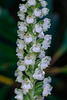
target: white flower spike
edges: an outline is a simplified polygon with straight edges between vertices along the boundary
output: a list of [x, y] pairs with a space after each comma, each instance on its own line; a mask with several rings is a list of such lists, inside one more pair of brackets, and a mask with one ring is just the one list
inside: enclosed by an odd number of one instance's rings
[[17, 70], [16, 70], [14, 75], [16, 76], [16, 82], [20, 83], [21, 85], [20, 89], [15, 88], [15, 95], [16, 93], [15, 99], [20, 100], [44, 100], [44, 98], [51, 94], [52, 86], [50, 85], [51, 81], [51, 77], [50, 76], [46, 78], [45, 75], [44, 69], [45, 69], [50, 65], [51, 57], [47, 56], [46, 55], [46, 50], [50, 47], [52, 36], [47, 34], [46, 36], [45, 32], [49, 29], [51, 25], [50, 23], [50, 19], [46, 18], [43, 20], [42, 20], [44, 16], [46, 16], [48, 14], [49, 10], [47, 7], [47, 4], [46, 0], [20, 0], [25, 4], [21, 4], [20, 3], [19, 8], [18, 16], [20, 20], [18, 23], [18, 29], [17, 34], [19, 38], [16, 43], [17, 43], [16, 54], [18, 57], [19, 61], [17, 63]]

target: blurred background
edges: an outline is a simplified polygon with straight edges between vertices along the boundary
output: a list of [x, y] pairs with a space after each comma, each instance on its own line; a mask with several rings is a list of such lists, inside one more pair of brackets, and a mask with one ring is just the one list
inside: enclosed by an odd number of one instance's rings
[[[50, 12], [47, 17], [51, 19], [51, 27], [48, 32], [45, 33], [52, 34], [52, 38], [53, 36], [51, 47], [48, 49], [47, 54], [48, 55], [52, 57], [51, 65], [46, 70], [46, 74], [51, 76], [52, 78], [52, 84], [53, 88], [52, 95], [47, 97], [48, 98], [44, 100], [67, 100], [67, 0], [46, 0], [48, 3], [48, 7], [50, 10]], [[15, 87], [19, 87], [19, 83], [15, 83], [14, 71], [15, 72], [17, 66], [16, 65], [17, 60], [16, 53], [16, 49], [17, 29], [17, 23], [19, 19], [18, 20], [17, 14], [19, 3], [21, 3], [21, 0], [0, 0], [0, 100], [15, 100], [14, 97], [15, 96], [14, 91]]]

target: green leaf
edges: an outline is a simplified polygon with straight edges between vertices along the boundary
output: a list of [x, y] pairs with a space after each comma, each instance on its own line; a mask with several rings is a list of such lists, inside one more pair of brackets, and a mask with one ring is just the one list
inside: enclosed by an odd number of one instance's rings
[[40, 3], [37, 3], [36, 8], [39, 8], [40, 7]]
[[42, 61], [40, 59], [36, 61], [35, 65], [37, 65]]
[[35, 90], [35, 96], [38, 96], [42, 94], [43, 88], [39, 88], [36, 92]]
[[32, 6], [28, 8], [27, 11], [28, 15], [31, 15], [34, 9], [34, 6]]
[[42, 24], [45, 22], [42, 20], [41, 20], [37, 23]]
[[35, 70], [38, 66], [38, 64], [42, 61], [40, 59], [36, 61], [34, 67]]
[[36, 0], [37, 4], [39, 1], [40, 0]]
[[38, 39], [37, 42], [39, 43], [43, 42], [44, 39]]
[[44, 82], [38, 82], [35, 87], [35, 90], [37, 90], [37, 89], [42, 87], [43, 83]]
[[30, 77], [31, 79], [32, 77], [32, 75], [30, 71], [29, 70], [24, 72]]
[[28, 95], [24, 95], [24, 100], [30, 100], [30, 99]]

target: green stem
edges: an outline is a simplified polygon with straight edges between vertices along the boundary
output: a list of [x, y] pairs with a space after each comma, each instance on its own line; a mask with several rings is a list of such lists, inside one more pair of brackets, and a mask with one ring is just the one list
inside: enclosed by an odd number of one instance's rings
[[29, 95], [30, 93], [30, 100], [35, 100], [34, 95], [34, 90], [35, 80], [33, 78], [31, 73], [26, 71], [26, 73], [30, 78], [30, 80], [33, 85], [32, 90], [31, 88]]
[[30, 100], [35, 100], [34, 95], [34, 87], [31, 91], [30, 89]]
[[30, 100], [35, 100], [34, 95], [34, 88], [35, 82], [33, 78], [31, 76], [30, 80], [33, 85], [32, 89], [30, 91]]

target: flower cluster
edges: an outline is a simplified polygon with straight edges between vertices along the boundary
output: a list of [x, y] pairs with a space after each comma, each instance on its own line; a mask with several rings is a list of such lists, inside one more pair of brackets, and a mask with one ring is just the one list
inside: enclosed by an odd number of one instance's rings
[[[43, 19], [43, 17], [47, 15], [49, 11], [49, 9], [45, 6], [47, 6], [47, 2], [44, 0], [22, 0], [22, 4], [19, 5], [19, 9], [18, 16], [19, 16], [20, 20], [18, 23], [18, 30], [17, 32], [19, 39], [17, 39], [17, 46], [16, 50], [17, 54], [16, 55], [18, 56], [19, 60], [17, 63], [17, 70], [15, 71], [16, 81], [20, 83], [21, 83], [21, 85], [20, 89], [15, 89], [16, 96], [14, 97], [18, 100], [44, 100], [44, 96], [45, 97], [51, 94], [52, 86], [50, 85], [51, 79], [50, 77], [46, 78], [45, 79], [45, 74], [44, 69], [45, 69], [50, 65], [51, 57], [47, 56], [46, 55], [45, 51], [50, 47], [52, 36], [50, 35], [46, 35], [43, 33], [49, 30], [51, 24], [50, 23], [50, 19], [47, 18]], [[38, 18], [41, 21], [37, 21]], [[40, 88], [41, 90], [39, 93]]]

